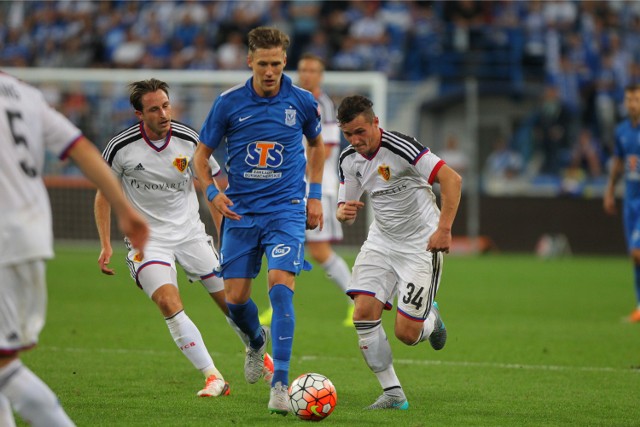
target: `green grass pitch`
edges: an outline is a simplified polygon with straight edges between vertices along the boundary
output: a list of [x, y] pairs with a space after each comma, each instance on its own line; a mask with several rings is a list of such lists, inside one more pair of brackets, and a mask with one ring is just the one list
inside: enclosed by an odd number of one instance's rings
[[[365, 426], [378, 425], [419, 426], [637, 426], [640, 421], [640, 326], [622, 321], [633, 307], [630, 260], [622, 257], [578, 257], [543, 261], [532, 256], [490, 255], [476, 257], [446, 256], [441, 287], [437, 297], [450, 337], [445, 349], [435, 353], [426, 343], [413, 348], [401, 344], [393, 335], [394, 312], [384, 314], [384, 325], [393, 349], [395, 368], [411, 404], [408, 411], [363, 412], [362, 408], [375, 401], [381, 389], [359, 353], [355, 330], [340, 325], [346, 313], [346, 299], [318, 268], [298, 278], [295, 300], [297, 325], [291, 368], [291, 380], [303, 372], [319, 372], [329, 377], [336, 386], [339, 405], [323, 425]], [[56, 258], [48, 264], [49, 301], [48, 318], [38, 348], [23, 355], [23, 360], [52, 387], [69, 414], [79, 426], [211, 426], [300, 425], [296, 417], [270, 415], [266, 409], [269, 391], [266, 383], [246, 384], [243, 375], [243, 348], [200, 284], [188, 284], [181, 273], [181, 291], [187, 313], [199, 327], [216, 364], [232, 387], [230, 397], [204, 399], [195, 397], [204, 380], [176, 348], [158, 310], [132, 282], [120, 251], [111, 262], [118, 274], [112, 278], [101, 274], [97, 265], [98, 247], [58, 246]], [[253, 296], [261, 310], [268, 301], [264, 274], [254, 282]], [[356, 252], [342, 251], [350, 265]]]

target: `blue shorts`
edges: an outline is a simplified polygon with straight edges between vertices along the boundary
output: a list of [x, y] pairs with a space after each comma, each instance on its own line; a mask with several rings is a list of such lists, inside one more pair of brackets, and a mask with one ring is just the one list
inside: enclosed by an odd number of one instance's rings
[[635, 249], [640, 249], [640, 213], [637, 211], [627, 206], [624, 210], [624, 221], [625, 235], [628, 248], [629, 252]]
[[263, 254], [267, 256], [268, 270], [274, 269], [292, 272], [297, 275], [302, 269], [308, 270], [310, 266], [304, 259], [304, 250], [306, 219], [306, 214], [302, 211], [291, 212], [284, 211], [266, 214], [244, 214], [240, 220], [231, 220], [224, 218], [222, 223], [221, 256], [221, 274], [223, 278], [255, 278], [260, 272]]

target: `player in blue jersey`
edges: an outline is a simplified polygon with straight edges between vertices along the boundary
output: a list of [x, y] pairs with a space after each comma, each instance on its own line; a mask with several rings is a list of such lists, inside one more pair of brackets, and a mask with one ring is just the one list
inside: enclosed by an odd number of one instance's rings
[[[291, 79], [283, 73], [287, 58], [288, 36], [275, 28], [258, 27], [248, 33], [249, 50], [247, 61], [253, 76], [245, 83], [231, 88], [216, 99], [202, 127], [194, 159], [197, 176], [207, 188], [207, 198], [222, 215], [221, 273], [225, 283], [225, 295], [232, 319], [251, 339], [245, 360], [245, 378], [250, 383], [256, 383], [262, 374], [263, 359], [269, 338], [269, 330], [260, 325], [257, 306], [251, 298], [252, 280], [259, 274], [263, 254], [267, 257], [269, 296], [273, 311], [271, 326], [274, 373], [268, 407], [271, 413], [288, 414], [288, 374], [295, 323], [293, 296], [296, 275], [309, 266], [304, 259], [305, 229], [322, 228], [323, 220], [321, 201], [324, 158], [324, 146], [321, 135], [321, 122], [317, 104], [311, 93], [293, 85]], [[229, 185], [222, 192], [212, 180], [208, 158], [226, 140], [225, 165]], [[302, 135], [307, 138], [308, 146], [306, 159]], [[310, 183], [307, 195], [305, 169]]]
[[624, 104], [629, 117], [617, 126], [615, 132], [615, 145], [608, 183], [604, 196], [604, 208], [606, 213], [616, 214], [615, 195], [615, 187], [619, 178], [624, 174], [625, 178], [625, 184], [624, 207], [623, 216], [625, 233], [628, 249], [634, 265], [634, 278], [637, 302], [636, 307], [629, 317], [630, 322], [640, 322], [640, 85], [635, 84], [625, 88]]

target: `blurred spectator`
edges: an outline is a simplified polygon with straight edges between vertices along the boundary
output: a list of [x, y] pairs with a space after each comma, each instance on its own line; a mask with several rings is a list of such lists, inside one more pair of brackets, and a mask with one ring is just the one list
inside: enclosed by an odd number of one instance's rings
[[243, 70], [247, 69], [247, 55], [248, 51], [243, 39], [241, 32], [231, 32], [225, 42], [218, 48], [217, 59], [219, 69], [224, 70]]
[[603, 176], [603, 167], [604, 151], [599, 141], [594, 137], [589, 129], [583, 128], [579, 133], [576, 143], [572, 148], [570, 169], [579, 169], [585, 172], [590, 178], [597, 178]]
[[546, 174], [555, 175], [559, 173], [561, 169], [567, 166], [569, 162], [570, 152], [570, 137], [572, 122], [572, 116], [569, 110], [562, 102], [559, 96], [557, 87], [551, 85], [547, 85], [544, 90], [543, 100], [535, 122], [535, 129], [537, 144], [542, 153], [542, 162], [541, 173]]
[[124, 68], [137, 68], [142, 64], [142, 60], [145, 53], [145, 42], [137, 36], [132, 29], [128, 29], [125, 34], [125, 41], [119, 44], [116, 48], [113, 53], [112, 59], [115, 65]]
[[447, 138], [443, 149], [439, 151], [439, 155], [446, 163], [463, 177], [463, 180], [466, 177], [469, 166], [469, 159], [465, 151], [460, 148], [458, 136], [454, 134], [450, 134]]
[[28, 65], [30, 61], [30, 53], [28, 37], [19, 28], [10, 28], [7, 33], [6, 37], [6, 41], [0, 52], [0, 61], [7, 66], [24, 67]]
[[500, 134], [495, 140], [491, 151], [485, 162], [483, 174], [486, 179], [511, 180], [518, 178], [523, 171], [524, 163], [523, 158], [517, 151], [513, 150], [509, 147], [507, 139]]
[[215, 51], [210, 47], [208, 46], [205, 34], [201, 33], [195, 36], [193, 46], [188, 46], [181, 50], [180, 53], [172, 58], [172, 68], [181, 69], [204, 70], [213, 70], [217, 68], [217, 63]]
[[334, 56], [331, 65], [333, 69], [343, 71], [360, 71], [366, 68], [366, 60], [357, 49], [357, 42], [352, 36], [346, 36], [343, 40], [340, 49]]
[[321, 1], [317, 0], [292, 0], [288, 2], [288, 11], [289, 17], [292, 23], [291, 43], [290, 51], [288, 55], [290, 63], [297, 63], [298, 57], [311, 38], [318, 28], [318, 19], [321, 8]]

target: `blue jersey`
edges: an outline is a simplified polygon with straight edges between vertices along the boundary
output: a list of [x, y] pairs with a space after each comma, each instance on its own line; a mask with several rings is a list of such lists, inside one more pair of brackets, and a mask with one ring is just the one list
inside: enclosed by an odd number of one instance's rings
[[614, 155], [622, 160], [624, 164], [625, 188], [625, 206], [637, 212], [640, 211], [640, 180], [640, 126], [633, 127], [631, 121], [627, 119], [619, 124], [616, 128], [615, 133], [615, 140]]
[[279, 94], [269, 98], [260, 97], [252, 87], [253, 78], [221, 94], [214, 103], [203, 125], [200, 135], [201, 142], [215, 150], [226, 136], [225, 168], [228, 175], [228, 186], [224, 193], [234, 202], [232, 209], [239, 214], [255, 214], [275, 212], [284, 209], [305, 211], [306, 183], [305, 177], [306, 159], [302, 136], [313, 139], [321, 133], [321, 122], [317, 103], [311, 93], [293, 85], [290, 78], [283, 74]]

